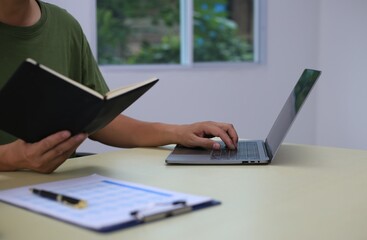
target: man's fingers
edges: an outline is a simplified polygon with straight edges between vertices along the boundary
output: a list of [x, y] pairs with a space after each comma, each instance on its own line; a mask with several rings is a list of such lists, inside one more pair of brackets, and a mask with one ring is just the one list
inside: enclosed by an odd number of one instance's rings
[[[228, 147], [232, 149], [235, 149], [237, 144], [238, 138], [237, 134], [233, 126], [234, 125], [229, 124], [219, 123], [215, 123], [207, 126], [210, 127], [206, 130], [209, 131], [207, 134], [210, 134], [220, 138], [226, 145]], [[213, 146], [216, 147], [218, 146]]]
[[42, 168], [39, 168], [38, 171], [44, 173], [50, 173], [57, 169], [60, 165], [66, 161], [82, 142], [86, 139], [87, 135], [85, 134], [80, 134], [70, 138], [64, 142], [58, 145], [54, 148], [48, 151], [43, 157], [43, 164]]
[[[83, 141], [87, 138], [87, 134], [80, 134], [70, 137], [70, 135], [67, 131], [65, 132], [60, 132], [56, 134], [50, 136], [35, 144], [38, 144], [38, 146], [32, 146], [34, 147], [38, 147], [38, 156], [33, 156], [28, 159], [29, 168], [38, 172], [45, 173], [50, 173], [54, 171], [58, 167], [67, 159], [71, 156], [71, 155]], [[39, 150], [42, 149], [42, 151]]]
[[45, 158], [50, 159], [56, 158], [60, 156], [65, 156], [69, 157], [77, 148], [87, 137], [87, 134], [78, 134], [60, 143], [45, 153]]
[[236, 145], [238, 141], [238, 136], [236, 131], [233, 125], [232, 124], [220, 123], [219, 122], [219, 127], [224, 130], [226, 134], [227, 134], [232, 141], [233, 144]]
[[68, 131], [63, 131], [56, 133], [47, 137], [40, 141], [34, 144], [38, 149], [40, 153], [46, 153], [67, 139], [71, 136], [71, 133]]

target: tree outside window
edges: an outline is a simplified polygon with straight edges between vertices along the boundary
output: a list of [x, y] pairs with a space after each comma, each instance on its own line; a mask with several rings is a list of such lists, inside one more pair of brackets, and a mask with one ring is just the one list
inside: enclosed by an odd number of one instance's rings
[[[188, 21], [180, 15], [180, 0], [136, 0], [132, 1], [122, 0], [97, 0], [98, 63], [103, 64], [180, 64], [181, 39], [180, 34], [180, 21]], [[254, 60], [253, 35], [253, 4], [253, 0], [193, 0], [193, 9], [185, 9], [185, 11], [193, 11], [193, 24], [192, 28], [193, 34], [193, 49], [187, 49], [193, 52], [194, 62], [241, 62]]]

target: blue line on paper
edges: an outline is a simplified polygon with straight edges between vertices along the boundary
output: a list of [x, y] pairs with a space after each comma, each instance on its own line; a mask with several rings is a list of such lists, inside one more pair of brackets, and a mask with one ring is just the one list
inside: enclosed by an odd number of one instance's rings
[[102, 182], [109, 184], [110, 184], [123, 187], [132, 189], [146, 192], [156, 194], [161, 196], [170, 197], [173, 195], [169, 194], [152, 190], [128, 185], [111, 181], [107, 180], [103, 180]]

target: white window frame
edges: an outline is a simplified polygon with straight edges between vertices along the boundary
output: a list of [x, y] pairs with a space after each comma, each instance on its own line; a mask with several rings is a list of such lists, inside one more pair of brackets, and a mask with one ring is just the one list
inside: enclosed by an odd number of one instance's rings
[[[265, 64], [266, 48], [266, 35], [265, 37], [266, 29], [266, 15], [267, 11], [266, 4], [266, 0], [254, 0], [254, 22], [253, 20], [254, 28], [254, 60], [245, 62], [199, 62], [201, 63], [194, 62], [193, 55], [194, 48], [193, 43], [193, 0], [180, 0], [180, 24], [181, 46], [180, 63], [176, 64], [136, 64], [130, 65], [126, 64], [122, 65], [100, 65], [100, 67], [103, 71], [128, 70], [145, 70], [157, 69], [162, 70], [166, 69], [170, 70], [174, 69], [197, 68], [202, 68], [235, 67], [247, 65], [261, 64]], [[97, 29], [95, 26], [95, 30], [90, 42], [92, 50], [95, 56], [97, 56]], [[96, 0], [92, 0], [94, 7], [91, 9], [94, 9], [96, 13]], [[96, 25], [96, 14], [94, 14], [94, 18], [90, 20]]]

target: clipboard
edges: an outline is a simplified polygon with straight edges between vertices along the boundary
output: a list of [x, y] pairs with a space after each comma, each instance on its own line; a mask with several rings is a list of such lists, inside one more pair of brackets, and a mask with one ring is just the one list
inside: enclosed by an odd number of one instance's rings
[[[13, 205], [81, 227], [99, 232], [109, 232], [139, 225], [176, 216], [212, 206], [219, 205], [220, 202], [209, 197], [189, 194], [171, 191], [149, 186], [115, 179], [95, 174], [89, 176], [41, 184], [27, 186], [6, 190], [0, 191], [0, 201]], [[65, 204], [35, 195], [29, 190], [34, 188], [42, 189], [81, 199], [87, 203], [86, 207], [82, 209], [74, 208]]]

